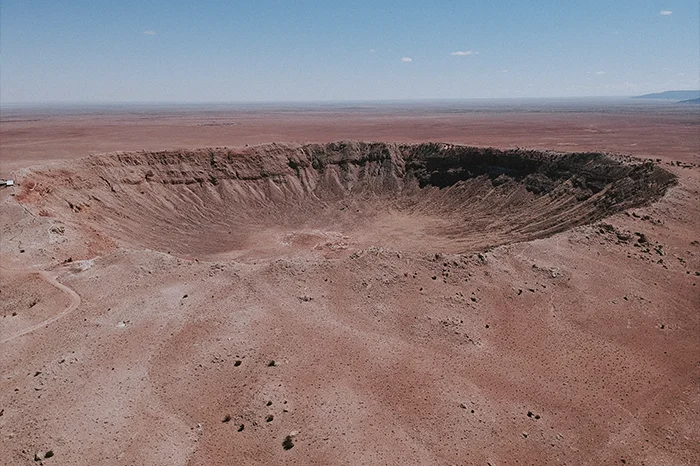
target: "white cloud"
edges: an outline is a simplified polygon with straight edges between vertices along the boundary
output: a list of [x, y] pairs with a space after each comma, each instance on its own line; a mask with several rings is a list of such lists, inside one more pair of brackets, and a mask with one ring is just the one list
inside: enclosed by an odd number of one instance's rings
[[153, 36], [157, 35], [156, 31], [151, 30], [147, 30], [143, 32], [144, 35]]
[[403, 57], [402, 59], [401, 57], [401, 62], [407, 63], [411, 63], [413, 60], [412, 58], [408, 57]]
[[605, 75], [608, 73], [605, 71], [598, 71], [596, 72], [595, 73], [595, 74], [600, 76]]
[[507, 73], [510, 71], [507, 69], [503, 69], [502, 68], [501, 73]]
[[477, 55], [480, 53], [478, 52], [474, 52], [470, 50], [465, 50], [467, 51], [456, 51], [451, 53], [450, 55], [453, 56], [464, 56]]
[[369, 53], [374, 53], [377, 51], [375, 49], [371, 49], [370, 48]]
[[667, 16], [672, 15], [672, 11], [668, 10], [661, 10], [659, 14], [663, 16]]

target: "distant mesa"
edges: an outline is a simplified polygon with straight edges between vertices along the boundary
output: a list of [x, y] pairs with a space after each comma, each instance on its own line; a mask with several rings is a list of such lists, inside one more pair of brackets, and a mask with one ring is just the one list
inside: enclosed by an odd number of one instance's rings
[[633, 98], [644, 99], [670, 100], [681, 101], [685, 103], [693, 103], [693, 102], [684, 102], [689, 100], [696, 100], [700, 99], [700, 90], [670, 90], [672, 91], [667, 91], [636, 96]]
[[696, 99], [693, 99], [683, 100], [678, 103], [687, 104], [691, 104], [700, 105], [700, 98], [694, 98]]

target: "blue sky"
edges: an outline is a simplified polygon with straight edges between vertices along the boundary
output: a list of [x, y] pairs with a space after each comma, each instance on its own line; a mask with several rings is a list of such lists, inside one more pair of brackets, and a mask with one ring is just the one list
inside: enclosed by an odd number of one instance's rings
[[0, 7], [0, 102], [99, 101], [179, 101], [190, 102], [336, 100], [598, 96], [629, 95], [672, 89], [700, 88], [700, 2], [696, 0], [585, 0], [362, 1], [346, 2], [293, 0], [199, 1], [1, 0]]

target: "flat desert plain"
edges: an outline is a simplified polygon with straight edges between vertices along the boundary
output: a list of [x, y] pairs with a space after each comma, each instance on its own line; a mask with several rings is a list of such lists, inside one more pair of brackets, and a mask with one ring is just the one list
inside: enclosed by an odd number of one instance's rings
[[700, 117], [697, 107], [624, 101], [492, 103], [475, 101], [430, 103], [202, 106], [5, 107], [0, 118], [0, 177], [14, 179], [15, 186], [0, 188], [0, 464], [76, 465], [462, 464], [477, 465], [697, 465], [700, 461]]

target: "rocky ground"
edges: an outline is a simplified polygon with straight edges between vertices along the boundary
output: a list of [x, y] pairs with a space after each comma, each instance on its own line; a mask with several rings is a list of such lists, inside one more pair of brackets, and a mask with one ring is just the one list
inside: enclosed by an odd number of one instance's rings
[[[596, 188], [589, 182], [597, 171], [583, 166], [583, 181], [566, 177], [549, 192], [535, 193], [522, 187], [540, 175], [472, 172], [453, 187], [421, 184], [420, 169], [400, 171], [409, 158], [396, 144], [387, 146], [393, 156], [336, 170], [313, 167], [313, 152], [286, 143], [271, 149], [236, 149], [228, 166], [226, 150], [181, 151], [183, 159], [173, 163], [173, 153], [140, 152], [60, 161], [37, 164], [36, 146], [72, 124], [75, 132], [98, 136], [103, 121], [77, 123], [72, 120], [1, 123], [4, 175], [18, 179], [18, 186], [0, 191], [2, 225], [0, 297], [0, 464], [604, 464], [691, 465], [700, 462], [699, 371], [700, 175], [695, 113], [668, 116], [613, 114], [564, 114], [554, 129], [547, 115], [495, 115], [488, 131], [467, 116], [444, 121], [435, 132], [498, 147], [528, 146], [558, 150], [571, 141], [578, 149], [629, 155], [657, 162], [641, 188], [611, 180]], [[400, 133], [411, 127], [403, 118], [372, 115], [351, 120], [353, 131]], [[321, 122], [306, 114], [278, 125], [276, 133], [307, 130]], [[418, 132], [429, 132], [427, 115], [411, 117]], [[201, 126], [224, 137], [239, 126]], [[530, 129], [518, 145], [510, 141], [525, 125]], [[661, 168], [676, 178], [651, 176]], [[299, 158], [290, 166], [289, 147]], [[386, 141], [407, 142], [406, 134]], [[641, 162], [614, 156], [625, 164]], [[626, 170], [617, 180], [632, 179]]]

